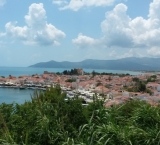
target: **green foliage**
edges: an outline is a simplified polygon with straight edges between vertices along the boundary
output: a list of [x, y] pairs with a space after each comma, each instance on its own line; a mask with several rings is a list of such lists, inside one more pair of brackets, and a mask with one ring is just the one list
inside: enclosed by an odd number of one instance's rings
[[137, 87], [138, 91], [142, 92], [146, 91], [146, 84], [143, 82], [141, 81], [137, 83]]
[[126, 86], [125, 90], [127, 90], [129, 92], [134, 92], [137, 91], [133, 88], [127, 88]]
[[151, 78], [156, 79], [158, 77], [156, 75], [152, 75]]
[[109, 89], [111, 86], [107, 84], [104, 86]]
[[151, 90], [147, 89], [146, 88], [146, 93], [150, 94], [151, 96], [153, 93]]
[[147, 82], [155, 82], [157, 78], [157, 76], [155, 75], [150, 76], [148, 79], [147, 77]]
[[139, 78], [135, 77], [131, 79], [133, 80], [131, 81], [138, 82], [139, 82]]
[[[115, 106], [111, 108], [100, 108], [95, 111], [89, 121], [89, 123], [82, 126], [79, 134], [81, 142], [81, 143], [96, 144], [104, 144], [115, 145], [120, 144], [125, 145], [136, 144], [134, 145], [143, 144], [141, 145], [150, 144], [159, 144], [159, 140], [160, 136], [158, 128], [159, 128], [160, 122], [158, 119], [160, 119], [159, 112], [160, 114], [160, 112], [159, 108], [152, 107], [148, 104], [144, 102], [142, 102], [138, 100], [134, 100], [118, 106]], [[143, 109], [145, 109], [144, 113]], [[154, 123], [155, 121], [156, 125]], [[146, 111], [148, 110], [149, 112]]]
[[76, 70], [78, 69], [71, 69], [70, 71], [68, 70], [64, 70], [63, 73], [65, 75], [79, 75], [78, 71]]
[[93, 70], [92, 73], [92, 77], [93, 77], [98, 74]]
[[124, 89], [130, 92], [146, 92], [150, 94], [152, 94], [152, 92], [150, 90], [146, 89], [146, 83], [142, 81], [138, 81], [136, 78], [136, 82], [134, 86], [127, 88], [129, 87], [124, 87]]
[[61, 75], [61, 73], [60, 72], [56, 72], [57, 75]]
[[0, 105], [0, 144], [14, 145], [75, 145], [119, 145], [132, 145], [130, 144], [137, 145], [139, 144], [144, 145], [156, 145], [160, 144], [160, 107], [153, 107], [148, 104], [144, 101], [134, 100], [109, 108], [105, 108], [103, 100], [98, 100], [96, 95], [93, 96], [93, 103], [91, 103], [87, 106], [84, 107], [82, 104], [82, 100], [75, 96], [74, 98], [66, 100], [66, 94], [61, 92], [60, 86], [57, 85], [55, 88], [49, 88], [46, 92], [42, 93], [35, 92], [32, 97], [32, 102], [26, 102], [21, 105], [15, 103], [11, 104], [6, 104], [4, 103]]
[[76, 79], [68, 79], [64, 82], [76, 82]]
[[108, 79], [110, 82], [112, 79], [110, 75]]
[[84, 70], [84, 75], [90, 75], [90, 73], [89, 72], [85, 72]]
[[[122, 77], [129, 76], [131, 75], [127, 73], [125, 74], [113, 73], [101, 72], [103, 73], [97, 72], [93, 70], [92, 73], [91, 71], [92, 76], [99, 75], [106, 75], [113, 76], [117, 76]], [[90, 74], [85, 72], [84, 72], [84, 74]]]

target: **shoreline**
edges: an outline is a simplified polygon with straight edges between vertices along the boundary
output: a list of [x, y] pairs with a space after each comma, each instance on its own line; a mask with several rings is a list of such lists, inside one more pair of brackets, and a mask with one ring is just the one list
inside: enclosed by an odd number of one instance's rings
[[24, 89], [30, 89], [37, 90], [41, 90], [45, 91], [46, 89], [47, 88], [41, 87], [32, 87], [34, 86], [30, 87], [27, 87], [22, 85], [18, 86], [12, 85], [0, 85], [0, 88], [10, 88], [23, 90]]

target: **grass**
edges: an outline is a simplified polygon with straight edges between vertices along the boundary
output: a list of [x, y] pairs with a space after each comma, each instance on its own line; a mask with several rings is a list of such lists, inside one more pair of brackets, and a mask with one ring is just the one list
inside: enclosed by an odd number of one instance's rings
[[76, 97], [67, 101], [64, 100], [65, 94], [61, 93], [60, 89], [57, 87], [46, 91], [44, 94], [40, 93], [35, 93], [32, 97], [32, 102], [26, 102], [22, 105], [16, 104], [6, 104], [4, 103], [0, 105], [0, 144], [4, 144], [27, 145], [41, 145], [39, 144], [48, 145], [160, 145], [160, 107], [154, 107], [143, 101], [135, 100], [130, 101], [120, 105], [114, 106], [109, 108], [105, 108], [103, 102], [96, 99], [91, 104], [86, 107], [82, 107], [82, 100]]

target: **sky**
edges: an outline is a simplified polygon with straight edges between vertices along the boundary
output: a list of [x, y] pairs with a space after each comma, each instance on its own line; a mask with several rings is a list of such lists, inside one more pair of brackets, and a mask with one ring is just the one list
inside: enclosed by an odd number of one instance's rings
[[160, 57], [160, 0], [22, 0], [0, 0], [0, 66], [21, 66], [25, 67], [40, 62], [46, 62], [51, 60], [60, 61], [68, 61], [75, 62], [87, 59], [91, 59], [110, 60], [128, 57]]

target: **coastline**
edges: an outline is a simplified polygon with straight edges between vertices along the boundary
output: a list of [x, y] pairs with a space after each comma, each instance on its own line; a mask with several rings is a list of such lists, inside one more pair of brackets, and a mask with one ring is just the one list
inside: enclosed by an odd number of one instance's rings
[[[61, 72], [61, 73], [65, 70], [71, 70], [71, 68], [41, 68], [25, 67], [0, 67], [0, 76], [8, 77], [10, 75], [18, 77], [22, 75], [28, 75], [30, 76], [34, 74], [43, 74], [44, 71], [53, 72]], [[91, 73], [93, 70], [100, 73], [104, 72], [108, 73], [112, 73], [125, 74], [130, 73], [128, 74], [133, 75], [144, 74], [140, 71], [136, 71], [122, 70], [115, 70], [99, 69], [82, 69], [86, 72]]]

